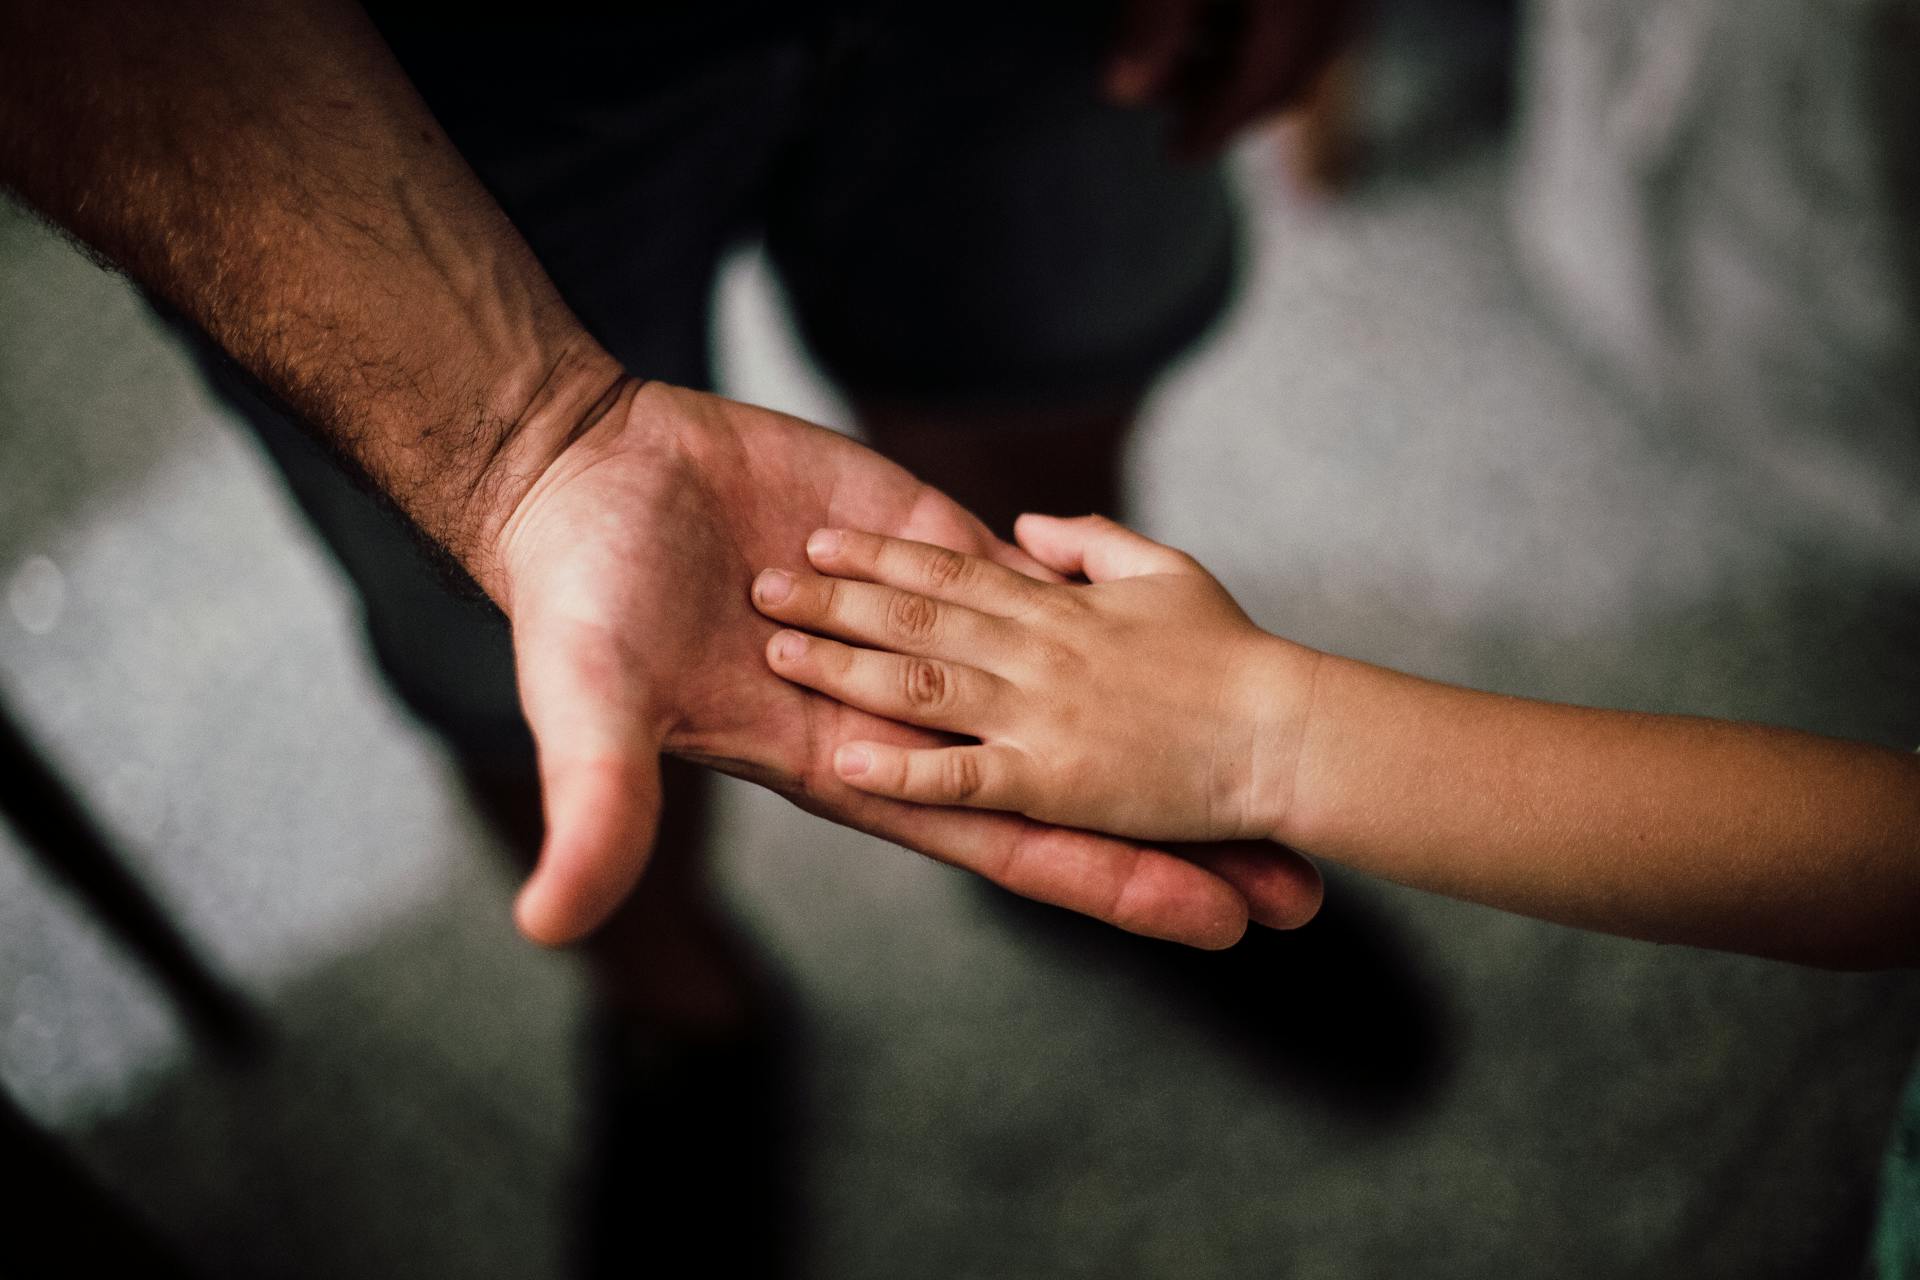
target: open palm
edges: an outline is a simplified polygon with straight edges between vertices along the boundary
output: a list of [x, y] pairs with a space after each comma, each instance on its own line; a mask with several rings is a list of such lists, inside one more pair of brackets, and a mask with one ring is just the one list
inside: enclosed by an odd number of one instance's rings
[[646, 384], [568, 446], [533, 484], [500, 540], [524, 706], [538, 744], [549, 831], [540, 862], [519, 903], [520, 927], [542, 942], [571, 941], [602, 921], [631, 889], [644, 866], [659, 808], [658, 757], [662, 750], [767, 785], [815, 812], [973, 871], [1021, 894], [1081, 911], [1131, 930], [1205, 946], [1227, 946], [1243, 932], [1249, 915], [1270, 924], [1298, 923], [1318, 906], [1319, 879], [1307, 863], [1273, 846], [1217, 846], [1178, 855], [1003, 814], [916, 806], [857, 792], [838, 780], [830, 764], [835, 747], [850, 740], [933, 741], [926, 732], [875, 718], [774, 677], [762, 655], [775, 626], [753, 610], [748, 592], [756, 573], [767, 567], [804, 568], [806, 536], [826, 525], [868, 529], [982, 555], [1035, 574], [1046, 572], [950, 500], [859, 444], [795, 418], [660, 384]]

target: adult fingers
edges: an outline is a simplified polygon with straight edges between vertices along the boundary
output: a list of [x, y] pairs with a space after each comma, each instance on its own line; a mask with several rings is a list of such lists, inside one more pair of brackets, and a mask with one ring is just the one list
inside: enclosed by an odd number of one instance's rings
[[1233, 841], [1220, 843], [1181, 846], [1173, 850], [1213, 872], [1240, 891], [1247, 903], [1252, 920], [1266, 927], [1285, 930], [1305, 925], [1318, 911], [1324, 896], [1324, 883], [1316, 866], [1302, 855], [1284, 845], [1261, 841]]
[[[858, 742], [841, 746], [834, 755], [835, 772], [851, 786], [873, 794], [920, 804], [1018, 811], [1025, 803], [1028, 761], [1014, 748], [992, 745], [915, 749], [880, 743]], [[1209, 871], [1238, 891], [1252, 920], [1272, 929], [1290, 930], [1308, 923], [1319, 910], [1325, 893], [1322, 877], [1313, 863], [1290, 848], [1269, 842], [1236, 841], [1176, 846], [1171, 852]]]
[[798, 797], [810, 808], [946, 863], [974, 872], [1022, 896], [1079, 912], [1132, 932], [1207, 949], [1231, 947], [1244, 933], [1248, 919], [1246, 902], [1238, 890], [1212, 871], [1167, 852], [1088, 832], [1039, 824], [1013, 814], [977, 809], [920, 805], [848, 790], [842, 782], [839, 794]]
[[1209, 948], [1230, 946], [1247, 928], [1247, 905], [1241, 894], [1221, 877], [1189, 860], [1113, 837], [1039, 824], [1013, 813], [974, 808], [920, 805], [861, 791], [839, 776], [833, 761], [838, 748], [854, 744], [920, 748], [938, 744], [927, 731], [880, 718], [789, 685], [779, 685], [793, 693], [803, 734], [757, 732], [738, 744], [684, 743], [692, 756], [731, 773], [773, 787], [808, 810], [975, 873], [1024, 896], [1073, 910], [1137, 933]]

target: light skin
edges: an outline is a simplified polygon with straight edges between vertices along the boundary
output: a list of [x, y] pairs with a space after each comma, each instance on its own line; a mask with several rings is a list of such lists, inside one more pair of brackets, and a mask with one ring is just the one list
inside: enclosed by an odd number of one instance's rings
[[788, 628], [767, 642], [767, 664], [786, 679], [878, 715], [978, 740], [931, 748], [852, 740], [837, 748], [832, 767], [850, 786], [903, 801], [1015, 811], [1045, 820], [1152, 839], [1262, 839], [1412, 886], [1579, 927], [1848, 969], [1920, 964], [1920, 759], [1899, 751], [1760, 725], [1581, 708], [1466, 690], [1322, 653], [1261, 631], [1195, 560], [1101, 518], [1027, 517], [1015, 526], [1018, 543], [1045, 566], [1084, 583], [1044, 583], [945, 549], [843, 528], [818, 530], [808, 543], [809, 571], [767, 570], [755, 581], [756, 606]]
[[747, 586], [760, 565], [801, 566], [804, 537], [819, 525], [852, 524], [976, 554], [1025, 573], [1047, 572], [908, 472], [841, 436], [776, 413], [647, 381], [622, 368], [582, 329], [520, 237], [433, 119], [363, 12], [337, 0], [235, 6], [203, 0], [164, 4], [14, 1], [0, 6], [0, 183], [195, 322], [453, 556], [511, 619], [524, 707], [538, 746], [547, 829], [538, 864], [516, 905], [521, 931], [544, 944], [574, 941], [600, 925], [632, 889], [645, 865], [660, 807], [659, 756], [665, 751], [774, 787], [808, 809], [983, 875], [1008, 888], [1143, 933], [1212, 948], [1232, 943], [1252, 918], [1286, 926], [1313, 914], [1320, 885], [1307, 863], [1278, 864], [1244, 845], [1173, 852], [1004, 814], [915, 806], [848, 785], [830, 766], [835, 748], [855, 739], [930, 746], [927, 732], [883, 721], [773, 677], [760, 658], [771, 625], [751, 610]]

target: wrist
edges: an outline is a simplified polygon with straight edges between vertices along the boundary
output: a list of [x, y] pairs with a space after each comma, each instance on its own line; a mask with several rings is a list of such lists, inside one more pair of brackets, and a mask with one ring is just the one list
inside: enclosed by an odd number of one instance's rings
[[1371, 776], [1382, 745], [1405, 737], [1410, 731], [1405, 693], [1413, 678], [1356, 660], [1325, 653], [1317, 664], [1301, 716], [1286, 804], [1269, 831], [1272, 840], [1317, 856], [1351, 845], [1358, 825], [1363, 826], [1375, 816], [1372, 803], [1363, 808], [1352, 802], [1356, 793], [1378, 800], [1379, 779]]
[[1253, 743], [1240, 808], [1245, 815], [1246, 837], [1291, 843], [1299, 810], [1299, 790], [1303, 761], [1317, 709], [1321, 679], [1330, 659], [1320, 651], [1262, 632], [1244, 684]]
[[643, 381], [628, 374], [599, 345], [583, 335], [548, 357], [530, 362], [496, 389], [491, 399], [500, 426], [481, 460], [462, 477], [453, 501], [456, 508], [443, 541], [490, 598], [505, 608], [510, 592], [506, 548], [519, 515], [571, 445], [625, 407]]

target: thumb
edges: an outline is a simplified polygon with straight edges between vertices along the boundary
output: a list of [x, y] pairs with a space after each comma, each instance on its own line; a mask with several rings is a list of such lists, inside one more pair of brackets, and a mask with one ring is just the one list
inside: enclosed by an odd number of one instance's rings
[[1152, 574], [1189, 573], [1198, 567], [1186, 554], [1155, 542], [1103, 516], [1092, 515], [1070, 519], [1026, 513], [1015, 522], [1015, 536], [1020, 546], [1046, 567], [1067, 575], [1080, 574], [1092, 582]]
[[660, 750], [662, 735], [631, 701], [631, 684], [619, 673], [619, 649], [584, 629], [547, 636], [536, 630], [516, 645], [522, 701], [537, 747], [546, 833], [535, 869], [518, 895], [514, 911], [519, 930], [533, 942], [556, 947], [578, 941], [606, 920], [635, 887], [650, 855], [661, 804]]

